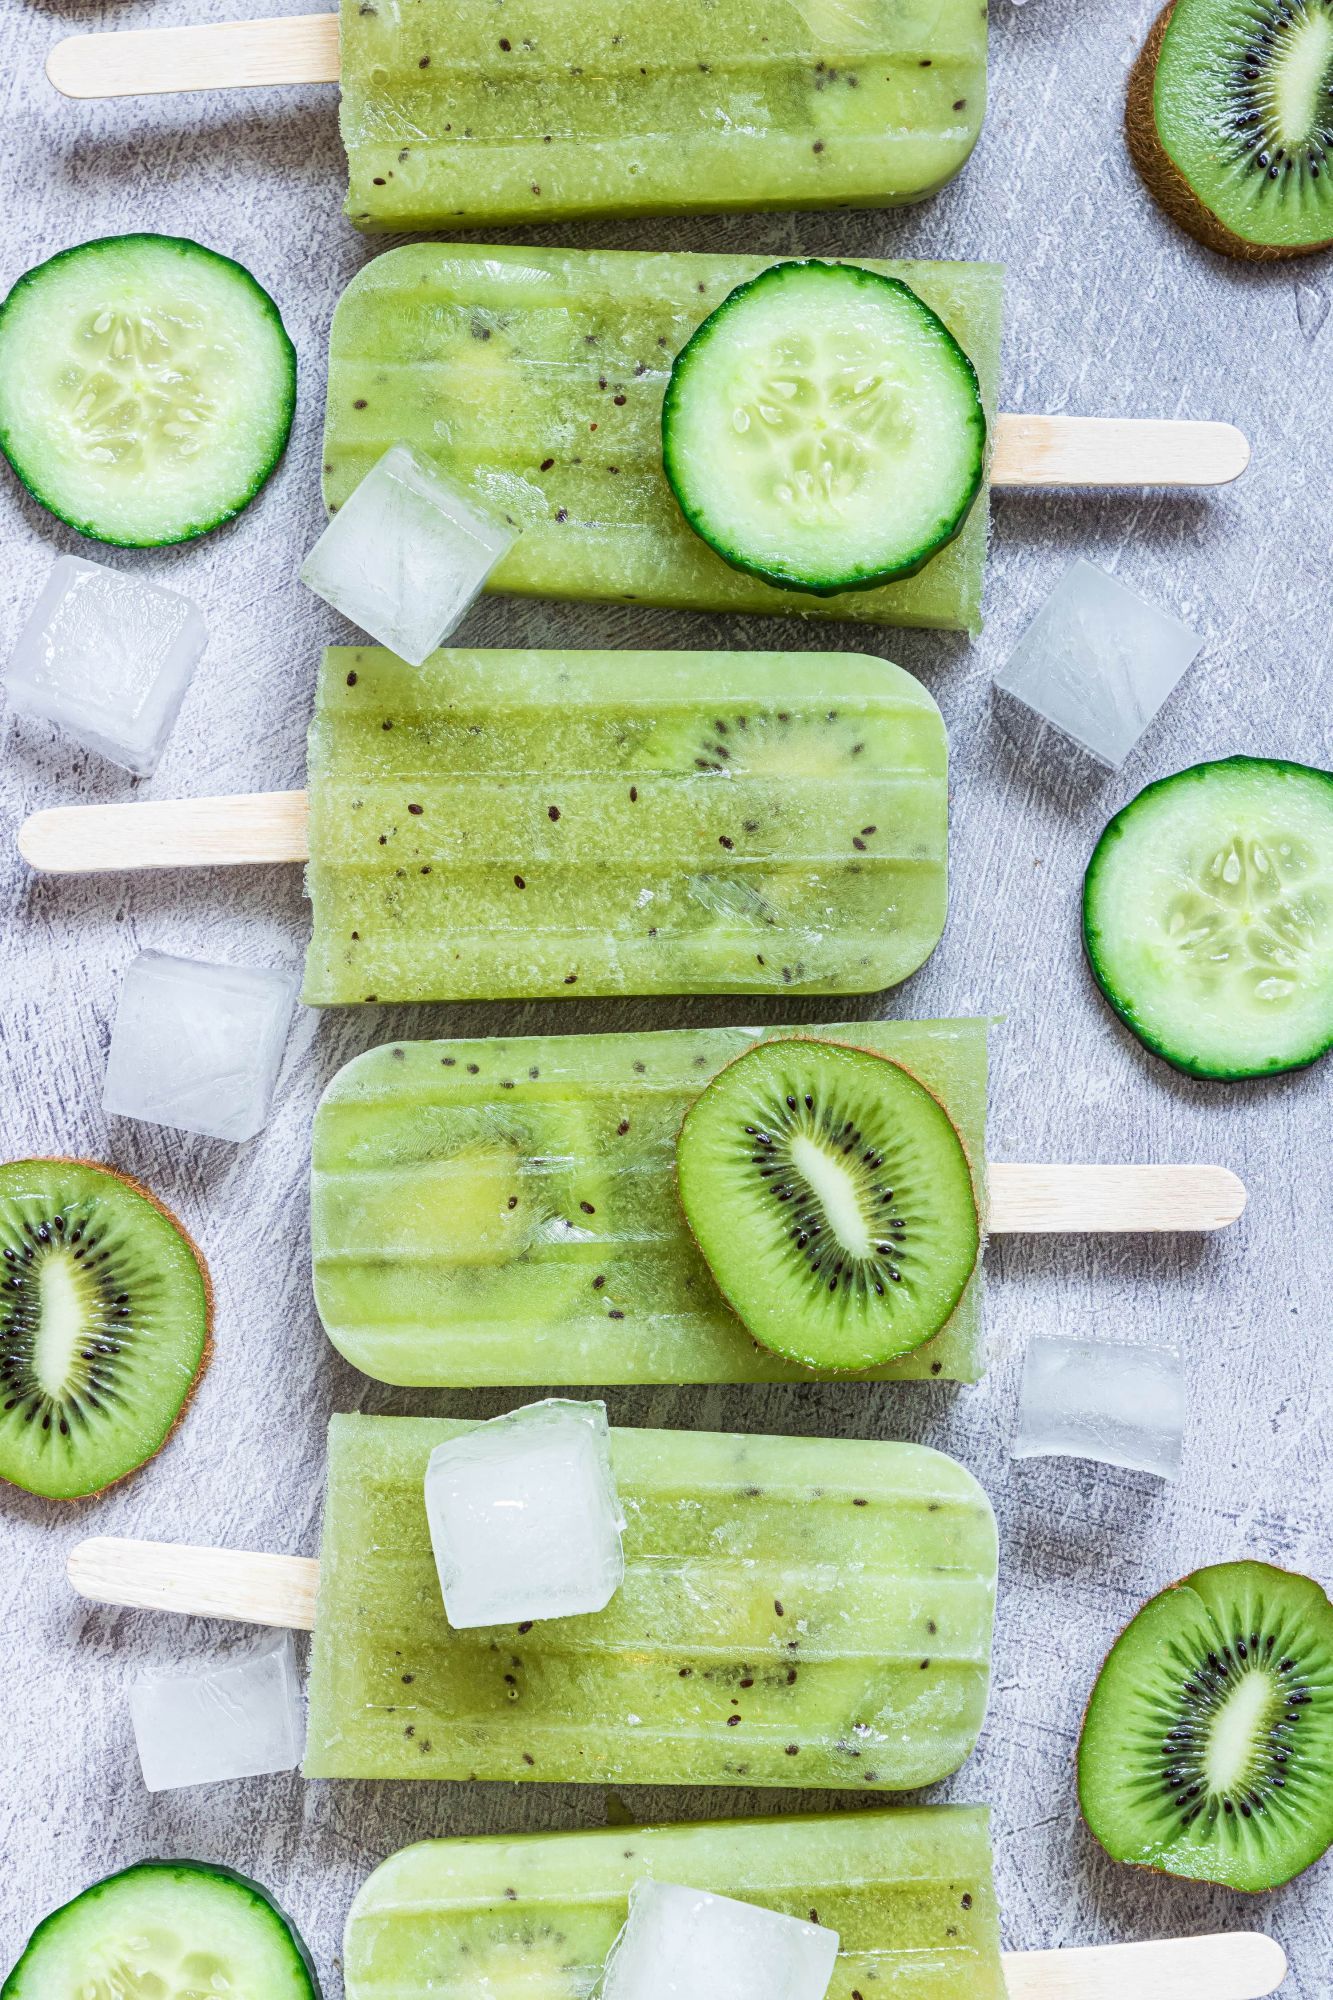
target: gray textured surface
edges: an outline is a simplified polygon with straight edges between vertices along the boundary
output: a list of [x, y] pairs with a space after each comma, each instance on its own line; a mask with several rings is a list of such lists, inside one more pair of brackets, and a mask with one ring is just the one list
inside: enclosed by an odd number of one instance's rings
[[[942, 704], [954, 744], [954, 910], [943, 947], [889, 1006], [900, 1013], [1003, 1011], [995, 1047], [993, 1156], [1225, 1160], [1250, 1183], [1249, 1215], [1219, 1240], [1015, 1242], [990, 1254], [992, 1374], [980, 1391], [839, 1389], [613, 1394], [612, 1415], [629, 1422], [911, 1435], [958, 1453], [982, 1476], [1000, 1513], [1004, 1555], [993, 1708], [980, 1751], [948, 1793], [993, 1802], [1005, 1930], [1013, 1946], [1056, 1945], [1259, 1922], [1289, 1946], [1292, 2000], [1324, 2000], [1333, 1986], [1333, 1880], [1327, 1867], [1261, 1903], [1133, 1875], [1105, 1860], [1076, 1823], [1070, 1762], [1081, 1706], [1109, 1638], [1144, 1596], [1194, 1564], [1249, 1552], [1333, 1577], [1328, 1188], [1330, 1066], [1271, 1085], [1218, 1091], [1180, 1079], [1143, 1056], [1094, 997], [1078, 956], [1076, 886], [1095, 831], [1140, 782], [1199, 757], [1242, 749], [1328, 762], [1329, 271], [1324, 262], [1251, 271], [1202, 253], [1154, 214], [1127, 167], [1117, 127], [1123, 77], [1154, 0], [995, 0], [992, 116], [971, 169], [948, 194], [912, 216], [705, 221], [551, 233], [585, 242], [996, 257], [1010, 267], [1004, 402], [1013, 409], [1232, 417], [1256, 443], [1252, 473], [1219, 497], [1001, 498], [983, 641], [889, 634], [872, 643], [924, 676]], [[336, 1993], [340, 1926], [352, 1889], [397, 1844], [436, 1831], [597, 1822], [602, 1793], [305, 1785], [295, 1777], [147, 1798], [133, 1756], [124, 1684], [141, 1666], [205, 1652], [222, 1632], [80, 1606], [63, 1582], [65, 1548], [92, 1531], [315, 1551], [324, 1420], [332, 1408], [495, 1410], [507, 1399], [391, 1395], [361, 1381], [324, 1344], [309, 1296], [305, 1203], [308, 1122], [320, 1085], [353, 1053], [388, 1035], [734, 1019], [727, 1004], [406, 1010], [300, 1022], [267, 1134], [240, 1150], [102, 1119], [103, 1055], [122, 967], [140, 945], [296, 965], [305, 921], [296, 871], [81, 884], [33, 881], [15, 861], [8, 829], [40, 804], [130, 796], [126, 777], [9, 721], [0, 740], [4, 970], [0, 1047], [5, 1149], [101, 1154], [144, 1176], [186, 1216], [210, 1255], [218, 1287], [218, 1353], [186, 1425], [156, 1465], [107, 1499], [65, 1512], [10, 1493], [1, 1498], [0, 1966], [40, 1914], [102, 1872], [146, 1853], [196, 1852], [252, 1870], [296, 1912]], [[149, 797], [299, 784], [315, 653], [336, 623], [294, 580], [316, 528], [323, 336], [338, 289], [369, 252], [339, 217], [342, 171], [331, 91], [80, 107], [58, 100], [39, 74], [44, 49], [62, 30], [230, 14], [226, 0], [120, 0], [100, 6], [5, 0], [0, 13], [0, 212], [7, 218], [0, 281], [80, 237], [139, 226], [193, 234], [252, 265], [283, 303], [305, 367], [295, 444], [271, 491], [233, 530], [141, 566], [201, 600], [213, 640]], [[992, 709], [990, 674], [1073, 553], [1107, 565], [1207, 634], [1207, 651], [1121, 778], [1065, 762], [1038, 732]], [[1177, 1489], [1070, 1463], [1009, 1464], [1019, 1365], [1029, 1332], [1061, 1328], [1173, 1339], [1189, 1355], [1191, 1410], [1184, 1479]], [[467, 635], [479, 641], [796, 645], [793, 627], [495, 603], [474, 616]], [[75, 543], [0, 480], [0, 648], [7, 646], [54, 553]], [[635, 1811], [700, 1813], [705, 1800], [633, 1793]]]

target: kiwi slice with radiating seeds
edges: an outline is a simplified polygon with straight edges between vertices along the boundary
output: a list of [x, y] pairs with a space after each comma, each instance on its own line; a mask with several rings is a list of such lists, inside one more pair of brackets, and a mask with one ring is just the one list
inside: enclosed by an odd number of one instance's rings
[[1102, 1669], [1087, 1710], [1077, 1759], [1081, 1809], [1093, 1834], [1115, 1859], [1255, 1893], [1280, 1885], [1316, 1861], [1333, 1842], [1333, 1605], [1317, 1582], [1259, 1562], [1237, 1562], [1201, 1569], [1152, 1599], [1121, 1634]]
[[213, 1299], [206, 1268], [190, 1238], [147, 1190], [110, 1169], [75, 1160], [37, 1159], [0, 1166], [0, 1477], [43, 1497], [66, 1499], [97, 1492], [135, 1470], [158, 1451], [173, 1428], [207, 1356]]
[[1132, 159], [1153, 196], [1174, 220], [1205, 245], [1224, 254], [1259, 260], [1286, 258], [1326, 249], [1333, 240], [1333, 0], [1173, 0], [1158, 18], [1130, 77], [1125, 126]]
[[937, 1100], [901, 1066], [875, 1052], [793, 1037], [757, 1045], [718, 1074], [686, 1113], [678, 1143], [679, 1191], [688, 1223], [723, 1293], [757, 1341], [775, 1353], [819, 1369], [853, 1370], [877, 1365], [917, 1348], [939, 1331], [951, 1315], [976, 1264], [980, 1243], [976, 1198], [968, 1159], [955, 1129]]

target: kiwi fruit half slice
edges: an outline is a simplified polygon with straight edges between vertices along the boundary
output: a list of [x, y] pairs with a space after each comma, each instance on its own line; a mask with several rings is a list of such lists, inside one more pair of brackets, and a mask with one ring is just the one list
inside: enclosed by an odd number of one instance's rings
[[1160, 14], [1131, 73], [1125, 124], [1131, 155], [1149, 190], [1172, 218], [1205, 245], [1224, 254], [1265, 261], [1326, 250], [1333, 239], [1333, 0], [1176, 0]]
[[156, 1454], [173, 1428], [208, 1354], [213, 1293], [202, 1257], [174, 1217], [143, 1187], [110, 1169], [74, 1159], [35, 1159], [0, 1165], [0, 1477], [44, 1498], [71, 1499], [97, 1492], [129, 1474]]
[[1201, 1569], [1153, 1598], [1118, 1639], [1098, 1678], [1086, 1714], [1078, 1755], [1079, 1802], [1090, 1829], [1113, 1858], [1255, 1893], [1281, 1885], [1317, 1860], [1333, 1841], [1333, 1604], [1315, 1581], [1259, 1562], [1242, 1561]]
[[847, 1371], [875, 1366], [915, 1349], [939, 1331], [954, 1310], [980, 1254], [980, 1230], [971, 1170], [959, 1136], [938, 1101], [900, 1065], [877, 1053], [811, 1039], [793, 1037], [759, 1044], [721, 1071], [688, 1110], [678, 1140], [678, 1183], [685, 1216], [723, 1294], [757, 1341], [774, 1352], [811, 1367]]

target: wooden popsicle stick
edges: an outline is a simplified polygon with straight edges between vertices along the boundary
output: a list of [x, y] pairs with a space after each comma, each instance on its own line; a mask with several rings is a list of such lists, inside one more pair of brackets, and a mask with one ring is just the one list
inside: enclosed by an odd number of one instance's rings
[[168, 28], [133, 29], [77, 35], [57, 41], [48, 54], [45, 73], [56, 89], [69, 98], [83, 99], [337, 81], [340, 73], [339, 27], [337, 14], [326, 13]]
[[1188, 1938], [1049, 1951], [1009, 1952], [1002, 1955], [1009, 2000], [1261, 2000], [1280, 1986], [1287, 1972], [1286, 1954], [1276, 1940], [1257, 1932], [1235, 1932]]
[[308, 860], [307, 793], [295, 791], [185, 800], [51, 808], [33, 814], [19, 827], [18, 844], [22, 857], [39, 873], [86, 874], [168, 868], [218, 867]]
[[319, 1563], [313, 1559], [112, 1537], [95, 1537], [76, 1544], [67, 1557], [67, 1576], [77, 1594], [94, 1602], [308, 1631], [314, 1630]]
[[1246, 1189], [1237, 1175], [1225, 1167], [1206, 1164], [1092, 1164], [991, 1162], [988, 1166], [988, 1232], [992, 1235], [1042, 1233], [1136, 1233], [1212, 1231], [1238, 1220], [1246, 1205]]
[[1219, 486], [1235, 480], [1247, 467], [1251, 450], [1242, 432], [1230, 423], [1212, 421], [1001, 415], [995, 421], [990, 479], [992, 488], [1083, 488], [1102, 489]]
[[[315, 1560], [99, 1536], [74, 1546], [67, 1559], [67, 1576], [76, 1593], [92, 1602], [303, 1630], [313, 1630], [319, 1565]], [[1262, 2000], [1279, 1986], [1288, 1966], [1281, 1946], [1261, 1933], [1241, 1932], [1201, 1937], [1074, 1949], [1004, 1953], [1003, 1960], [1009, 2000]]]

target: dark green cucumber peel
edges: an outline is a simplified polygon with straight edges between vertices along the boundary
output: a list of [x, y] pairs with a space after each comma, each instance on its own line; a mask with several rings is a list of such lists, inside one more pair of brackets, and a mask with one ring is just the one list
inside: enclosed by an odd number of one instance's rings
[[[21, 275], [0, 305], [0, 448], [20, 482], [37, 502], [81, 535], [117, 547], [155, 547], [193, 540], [235, 517], [254, 499], [278, 466], [290, 434], [296, 399], [296, 355], [275, 301], [243, 265], [190, 239], [138, 232], [73, 245]], [[160, 264], [164, 316], [169, 317], [173, 271], [184, 262], [223, 280], [246, 317], [250, 364], [227, 436], [209, 438], [209, 398], [204, 384], [158, 382], [151, 396], [123, 371], [137, 343], [154, 367], [164, 359], [162, 331], [131, 308], [117, 327], [116, 281], [109, 270], [104, 312], [82, 310], [78, 324], [63, 321], [69, 301], [59, 295], [67, 279], [100, 260]], [[188, 433], [193, 427], [206, 435], [201, 446], [190, 435], [173, 441], [198, 454], [201, 474], [214, 464], [216, 477], [199, 479], [201, 505], [187, 503], [174, 519], [163, 519], [161, 486], [146, 446], [154, 424], [158, 469], [171, 460], [170, 409], [147, 418], [144, 408], [179, 396], [185, 410], [173, 412]], [[70, 343], [67, 371], [41, 384], [24, 372], [31, 336], [48, 357]], [[125, 461], [128, 499], [116, 496], [100, 507], [90, 490], [119, 457]], [[115, 354], [108, 345], [123, 334], [126, 352]]]
[[902, 1065], [871, 1051], [803, 1037], [786, 1037], [756, 1045], [717, 1074], [688, 1109], [678, 1139], [678, 1190], [688, 1224], [723, 1296], [761, 1346], [807, 1367], [848, 1372], [876, 1366], [919, 1348], [946, 1324], [976, 1267], [981, 1241], [974, 1185], [962, 1141], [939, 1102]]
[[[975, 366], [945, 324], [903, 281], [851, 264], [798, 259], [777, 264], [732, 291], [694, 333], [674, 361], [662, 411], [663, 469], [684, 518], [701, 539], [732, 567], [783, 588], [823, 597], [873, 588], [915, 574], [960, 533], [985, 481], [988, 426]], [[700, 381], [716, 343], [745, 343], [745, 322], [751, 308], [768, 306], [779, 287], [789, 291], [793, 333], [799, 338], [810, 329], [801, 307], [801, 290], [814, 282], [847, 290], [849, 319], [854, 319], [858, 301], [907, 307], [918, 331], [928, 337], [939, 379], [951, 378], [957, 393], [957, 424], [965, 439], [964, 467], [928, 527], [913, 529], [905, 544], [884, 521], [892, 515], [896, 482], [891, 472], [877, 483], [868, 460], [876, 429], [892, 427], [897, 384], [879, 375], [863, 400], [855, 395], [836, 411], [836, 420], [804, 428], [817, 467], [797, 467], [801, 437], [793, 445], [793, 470], [812, 484], [817, 471], [831, 487], [841, 475], [851, 488], [849, 514], [859, 507], [876, 522], [874, 554], [857, 553], [850, 537], [846, 555], [833, 567], [813, 543], [802, 553], [802, 530], [795, 503], [780, 553], [749, 552], [742, 543], [746, 525], [705, 466], [694, 465], [684, 437], [691, 398], [707, 394]], [[754, 417], [738, 404], [707, 427], [710, 456], [716, 443], [752, 426]], [[762, 386], [746, 383], [743, 398], [763, 420]], [[800, 375], [800, 364], [787, 357], [780, 372]], [[793, 397], [777, 414], [794, 414], [800, 397]], [[759, 357], [774, 366], [777, 356]]]
[[1277, 1887], [1316, 1862], [1333, 1842], [1333, 1607], [1319, 1583], [1260, 1562], [1243, 1561], [1202, 1568], [1154, 1597], [1121, 1633], [1102, 1668], [1089, 1701], [1078, 1749], [1079, 1804], [1091, 1832], [1115, 1860], [1253, 1893]]
[[[145, 1860], [100, 1880], [39, 1922], [0, 1990], [0, 2000], [66, 2000], [89, 1989], [131, 1997], [149, 1992], [163, 2000], [213, 1987], [214, 1975], [220, 1973], [239, 2000], [322, 2000], [315, 1964], [297, 1928], [260, 1884], [222, 1865], [184, 1860]], [[246, 1953], [248, 1963], [237, 1970], [238, 1951]]]
[[[1333, 773], [1285, 760], [1236, 756], [1192, 766], [1148, 785], [1109, 822], [1095, 848], [1083, 880], [1082, 935], [1090, 968], [1106, 1000], [1144, 1047], [1186, 1074], [1208, 1080], [1238, 1081], [1306, 1067], [1333, 1049]], [[1114, 905], [1136, 886], [1143, 892], [1129, 922]], [[1160, 892], [1154, 904], [1149, 893], [1160, 865]], [[1182, 832], [1190, 837], [1190, 851], [1181, 852]]]

